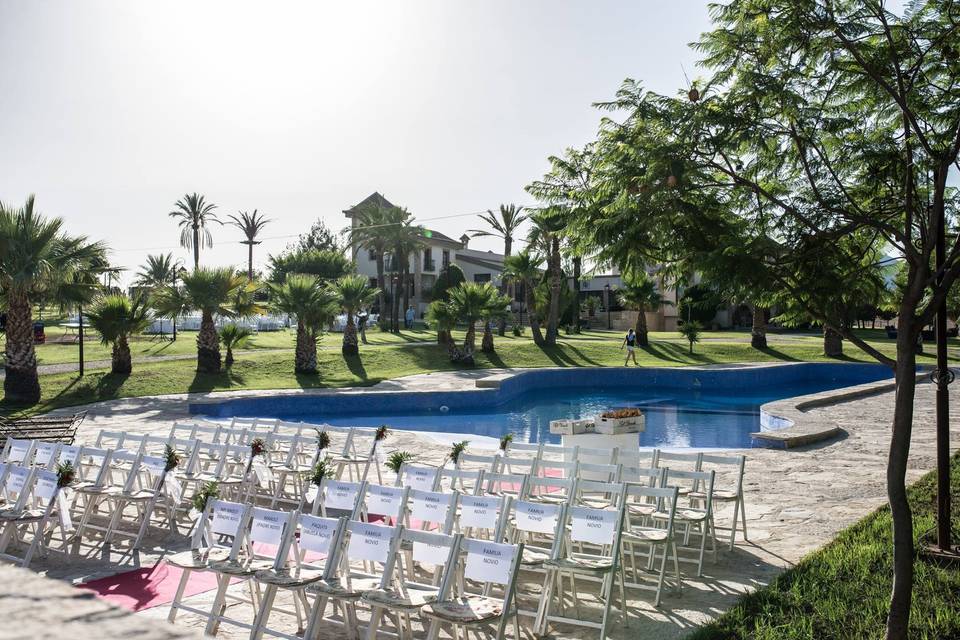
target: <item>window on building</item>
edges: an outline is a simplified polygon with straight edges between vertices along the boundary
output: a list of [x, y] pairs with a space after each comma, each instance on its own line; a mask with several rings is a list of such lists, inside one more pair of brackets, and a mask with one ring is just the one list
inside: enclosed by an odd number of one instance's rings
[[368, 257], [370, 261], [376, 261], [377, 257], [377, 252], [373, 249], [368, 249]]
[[478, 273], [474, 275], [474, 282], [481, 283], [490, 282], [491, 278], [491, 274], [487, 273]]
[[372, 288], [376, 288], [378, 285], [378, 281], [376, 277], [370, 277], [369, 279], [369, 283]]
[[423, 271], [435, 271], [435, 264], [432, 256], [432, 252], [427, 248], [423, 253]]
[[442, 251], [442, 267], [447, 268], [450, 264], [450, 251], [446, 249]]

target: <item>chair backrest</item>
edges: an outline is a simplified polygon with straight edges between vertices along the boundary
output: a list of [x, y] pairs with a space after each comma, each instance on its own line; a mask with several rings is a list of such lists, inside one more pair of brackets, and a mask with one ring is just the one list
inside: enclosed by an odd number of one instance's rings
[[31, 468], [11, 463], [7, 463], [6, 473], [3, 486], [0, 488], [0, 492], [9, 504], [14, 505], [14, 511], [21, 511], [25, 506], [32, 487], [33, 474], [35, 470]]
[[701, 491], [706, 495], [705, 504], [702, 510], [708, 513], [712, 513], [712, 506], [715, 477], [715, 470], [701, 472], [695, 471], [676, 470], [671, 468], [666, 468], [663, 477], [663, 486], [680, 488], [686, 487], [694, 491]]
[[419, 490], [426, 491], [434, 491], [438, 488], [440, 480], [439, 468], [407, 463], [403, 463], [397, 475], [397, 486], [408, 487]]
[[289, 550], [297, 519], [297, 511], [281, 511], [252, 506], [251, 512], [249, 538], [251, 546], [251, 552], [258, 557], [273, 559], [275, 569], [281, 568], [286, 564]]
[[[625, 499], [636, 503], [654, 504], [657, 512], [669, 514], [665, 522], [668, 533], [673, 531], [675, 513], [680, 489], [676, 487], [656, 487], [627, 484]], [[629, 512], [625, 516], [625, 523], [629, 518]]]
[[507, 454], [511, 456], [520, 457], [527, 457], [540, 458], [542, 453], [542, 443], [529, 443], [515, 442], [511, 441], [507, 449]]
[[535, 457], [518, 457], [510, 455], [500, 456], [498, 470], [505, 473], [521, 473], [528, 474], [532, 476], [538, 474], [538, 467], [539, 459]]
[[572, 460], [541, 460], [538, 465], [536, 471], [536, 476], [551, 478], [571, 478], [579, 476], [579, 462]]
[[397, 581], [403, 584], [414, 582], [408, 577], [421, 572], [427, 576], [426, 582], [435, 585], [442, 585], [439, 597], [446, 597], [445, 590], [449, 589], [451, 585], [449, 577], [457, 572], [457, 567], [460, 550], [461, 534], [431, 532], [411, 529], [403, 527], [399, 535], [398, 547], [408, 544], [412, 547], [410, 559], [416, 567], [406, 567], [407, 571], [397, 571], [397, 554], [394, 553], [381, 579], [381, 588], [388, 589]]
[[93, 447], [82, 447], [77, 457], [76, 466], [77, 470], [76, 475], [77, 479], [80, 480], [93, 483], [97, 486], [104, 486], [109, 477], [111, 459], [113, 454], [112, 450]]
[[362, 516], [368, 520], [373, 516], [381, 516], [394, 522], [399, 522], [405, 512], [410, 487], [391, 487], [368, 483], [363, 494]]
[[453, 525], [456, 517], [459, 493], [455, 491], [448, 493], [421, 490], [410, 488], [407, 499], [407, 510], [409, 518], [406, 524], [410, 528], [425, 530], [433, 529], [434, 525], [443, 533], [450, 533], [453, 529]]
[[35, 467], [44, 468], [52, 468], [56, 465], [57, 453], [62, 445], [58, 443], [44, 442], [37, 442], [35, 449], [33, 463]]
[[94, 446], [101, 448], [121, 448], [125, 433], [124, 431], [106, 430], [100, 430], [95, 441]]
[[529, 500], [549, 499], [554, 501], [561, 498], [568, 502], [573, 499], [576, 494], [576, 489], [577, 477], [560, 478], [548, 477], [531, 477], [528, 478], [526, 493], [522, 497]]
[[616, 482], [620, 480], [622, 469], [621, 464], [611, 464], [589, 463], [579, 462], [577, 468], [577, 478], [603, 482]]
[[579, 446], [577, 449], [576, 460], [582, 463], [589, 464], [616, 464], [620, 462], [620, 451], [618, 447], [610, 448], [592, 448]]
[[591, 544], [600, 547], [599, 553], [610, 554], [615, 558], [619, 557], [620, 540], [624, 510], [620, 508], [599, 509], [581, 506], [569, 506], [567, 510], [567, 519], [570, 525], [565, 537], [572, 543], [568, 550], [572, 549], [574, 545], [581, 552], [588, 552]]
[[345, 526], [346, 544], [340, 546], [340, 567], [343, 571], [349, 572], [351, 563], [358, 561], [383, 565], [384, 570], [395, 553], [398, 545], [399, 535], [402, 530], [402, 526], [390, 526], [358, 521], [348, 521]]
[[549, 504], [520, 500], [514, 500], [511, 505], [513, 515], [514, 527], [517, 533], [547, 534], [556, 535], [561, 525], [561, 518], [563, 514], [563, 504]]
[[702, 453], [700, 459], [698, 471], [706, 471], [712, 469], [717, 472], [717, 467], [732, 467], [733, 477], [732, 490], [737, 495], [742, 494], [742, 486], [745, 468], [746, 455], [722, 455]]
[[659, 486], [663, 475], [663, 468], [653, 467], [645, 468], [641, 468], [629, 466], [624, 466], [621, 470], [621, 481], [625, 482], [634, 483], [650, 486]]
[[543, 443], [541, 445], [540, 456], [541, 460], [562, 460], [572, 461], [577, 459], [577, 454], [578, 446], [568, 446]]
[[684, 452], [666, 451], [659, 449], [654, 451], [653, 459], [654, 457], [653, 466], [660, 467], [668, 467], [675, 470], [686, 470], [695, 471], [699, 467], [701, 452]]
[[588, 480], [579, 480], [576, 486], [576, 496], [575, 503], [589, 499], [594, 503], [599, 503], [615, 508], [619, 508], [623, 505], [626, 487], [625, 483], [615, 481], [611, 482]]
[[194, 439], [196, 430], [199, 425], [195, 423], [190, 423], [174, 422], [169, 433], [169, 438], [175, 438]]
[[195, 529], [192, 544], [193, 548], [210, 547], [229, 548], [238, 550], [244, 536], [244, 529], [248, 523], [250, 506], [239, 503], [216, 499], [209, 499], [199, 524]]
[[528, 491], [528, 484], [530, 476], [526, 474], [494, 473], [484, 473], [481, 494], [499, 495], [504, 493], [509, 494], [513, 494], [521, 497], [526, 495]]
[[8, 438], [6, 442], [4, 450], [3, 461], [12, 464], [23, 464], [27, 465], [31, 464], [32, 456], [36, 444], [34, 440], [22, 439]]
[[464, 579], [483, 584], [483, 593], [488, 592], [489, 585], [497, 585], [505, 587], [502, 611], [507, 612], [512, 599], [523, 549], [523, 544], [506, 544], [483, 540], [464, 538], [461, 542], [461, 548], [466, 556], [464, 564]]
[[482, 469], [467, 470], [456, 468], [451, 468], [443, 467], [440, 471], [440, 479], [439, 488], [448, 491], [456, 490], [462, 494], [477, 495], [482, 491], [484, 472]]
[[485, 455], [462, 452], [459, 457], [456, 465], [458, 469], [479, 469], [489, 473], [493, 473], [499, 471], [499, 456], [493, 455]]
[[69, 463], [76, 468], [79, 460], [82, 449], [81, 447], [72, 445], [61, 445], [57, 452], [54, 465]]

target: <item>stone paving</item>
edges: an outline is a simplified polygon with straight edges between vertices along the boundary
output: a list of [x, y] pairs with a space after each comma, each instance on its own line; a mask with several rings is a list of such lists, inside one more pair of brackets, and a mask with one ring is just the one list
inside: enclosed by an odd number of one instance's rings
[[[831, 539], [838, 531], [885, 503], [884, 476], [894, 394], [886, 393], [808, 410], [810, 420], [836, 422], [843, 435], [827, 442], [789, 450], [749, 449], [745, 483], [749, 543], [739, 538], [734, 551], [721, 550], [717, 564], [706, 563], [704, 579], [686, 578], [682, 595], [666, 595], [660, 608], [653, 608], [648, 592], [628, 592], [629, 627], [624, 627], [617, 616], [612, 635], [618, 638], [676, 639], [732, 606], [740, 595], [769, 583], [773, 577]], [[130, 399], [92, 405], [78, 438], [89, 442], [101, 428], [166, 433], [173, 420], [186, 418], [186, 396]], [[163, 554], [186, 548], [183, 536], [158, 535], [137, 555], [91, 553], [77, 562], [38, 562], [34, 568], [49, 577], [76, 582], [152, 564]], [[934, 466], [934, 387], [922, 383], [918, 388], [908, 481], [913, 481]], [[432, 373], [380, 383], [374, 390], [476, 389], [476, 380], [502, 371]], [[397, 431], [389, 438], [390, 447], [417, 452], [419, 461], [438, 463], [448, 449], [431, 436]], [[960, 443], [960, 401], [952, 393], [952, 443]], [[165, 619], [168, 607], [159, 607], [135, 614], [134, 618]], [[557, 627], [555, 637], [593, 637], [597, 634]], [[177, 626], [203, 628], [198, 618], [181, 613]], [[243, 630], [223, 626], [219, 636], [229, 638], [247, 637]], [[331, 626], [320, 637], [339, 637], [343, 632]], [[718, 526], [729, 523], [728, 511], [718, 512]], [[210, 594], [192, 597], [194, 605], [209, 602]], [[190, 395], [192, 401], [233, 394]], [[472, 448], [492, 445], [491, 439], [475, 442]], [[349, 390], [325, 390], [320, 393], [357, 393]], [[250, 616], [237, 605], [230, 613]]]

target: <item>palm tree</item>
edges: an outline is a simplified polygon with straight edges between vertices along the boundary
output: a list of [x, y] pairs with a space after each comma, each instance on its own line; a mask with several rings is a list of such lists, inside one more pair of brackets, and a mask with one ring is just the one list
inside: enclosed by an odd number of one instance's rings
[[539, 249], [547, 260], [547, 272], [549, 288], [549, 298], [545, 344], [555, 346], [558, 333], [560, 306], [560, 291], [562, 275], [560, 247], [561, 236], [564, 228], [563, 218], [557, 208], [547, 208], [541, 210], [530, 218], [534, 224], [528, 236], [528, 242]]
[[331, 285], [331, 290], [334, 294], [340, 307], [346, 314], [346, 323], [343, 336], [342, 353], [345, 356], [357, 355], [359, 351], [356, 326], [354, 320], [354, 315], [363, 307], [369, 305], [379, 292], [376, 288], [372, 288], [365, 277], [360, 275], [348, 275], [340, 278]]
[[389, 226], [387, 227], [394, 275], [397, 279], [398, 287], [394, 294], [392, 302], [392, 316], [393, 326], [398, 329], [401, 310], [401, 296], [404, 309], [409, 305], [409, 283], [410, 255], [417, 252], [424, 243], [424, 239], [420, 228], [413, 225], [413, 219], [411, 215], [405, 208], [395, 207], [388, 211]]
[[271, 220], [267, 219], [255, 209], [252, 214], [245, 212], [240, 212], [236, 215], [231, 214], [228, 216], [232, 222], [228, 223], [241, 230], [246, 239], [240, 243], [248, 246], [248, 279], [252, 281], [254, 278], [253, 263], [253, 246], [262, 243], [256, 238], [262, 230]]
[[233, 349], [243, 347], [252, 335], [252, 331], [249, 328], [243, 327], [234, 323], [230, 323], [222, 327], [220, 331], [220, 339], [226, 350], [226, 354], [224, 362], [225, 366], [229, 368], [234, 362]]
[[129, 374], [132, 370], [132, 359], [128, 340], [130, 336], [138, 334], [145, 330], [151, 321], [145, 297], [140, 297], [132, 301], [126, 295], [110, 295], [101, 298], [87, 314], [90, 326], [100, 334], [102, 343], [112, 345], [112, 355], [111, 372], [115, 374]]
[[178, 265], [175, 261], [172, 252], [167, 254], [147, 255], [145, 264], [141, 266], [135, 277], [135, 285], [150, 289], [154, 289], [170, 285], [176, 277]]
[[638, 274], [624, 277], [625, 288], [619, 291], [619, 295], [622, 305], [638, 312], [635, 328], [639, 345], [644, 347], [649, 345], [648, 330], [645, 315], [646, 311], [655, 311], [663, 305], [672, 304], [669, 300], [660, 295], [653, 280], [648, 277], [644, 271]]
[[464, 351], [468, 354], [473, 353], [475, 346], [476, 322], [487, 317], [489, 310], [501, 297], [498, 291], [488, 282], [483, 283], [465, 282], [449, 291], [449, 304], [455, 316], [460, 320], [466, 323], [467, 329], [463, 345]]
[[[489, 209], [485, 214], [480, 214], [480, 218], [489, 226], [491, 230], [468, 230], [475, 237], [495, 237], [502, 238], [504, 243], [504, 259], [511, 256], [514, 237], [520, 226], [528, 217], [523, 208], [513, 204], [507, 205], [501, 204], [499, 208], [499, 216]], [[501, 336], [505, 334], [506, 320], [506, 315], [499, 322], [499, 332]], [[513, 298], [513, 291], [511, 285], [507, 284], [503, 287], [503, 291]]]
[[157, 294], [156, 306], [164, 313], [171, 313], [178, 308], [182, 312], [199, 311], [201, 315], [201, 324], [197, 339], [197, 371], [207, 373], [219, 373], [222, 366], [220, 350], [220, 340], [214, 320], [215, 315], [230, 317], [235, 313], [232, 302], [238, 297], [238, 290], [248, 286], [247, 282], [236, 274], [233, 267], [220, 267], [218, 268], [199, 268], [182, 276], [183, 287], [166, 287]]
[[336, 302], [331, 292], [323, 286], [317, 277], [303, 274], [289, 274], [283, 284], [271, 284], [271, 303], [276, 312], [293, 315], [297, 318], [297, 328], [295, 352], [295, 373], [317, 374], [317, 357], [316, 340], [321, 329], [336, 313]]
[[524, 288], [524, 303], [529, 313], [531, 329], [535, 344], [542, 347], [545, 342], [540, 327], [539, 318], [535, 309], [534, 292], [541, 275], [542, 258], [534, 256], [529, 250], [525, 250], [505, 260], [504, 267], [504, 276], [522, 284]]
[[180, 243], [182, 247], [193, 250], [195, 270], [199, 268], [199, 260], [201, 245], [212, 248], [213, 242], [208, 223], [215, 222], [222, 224], [215, 214], [216, 205], [205, 201], [204, 196], [195, 193], [187, 194], [175, 203], [175, 209], [168, 214], [172, 217], [179, 218], [179, 225], [181, 229]]
[[509, 296], [503, 295], [494, 287], [490, 286], [491, 295], [484, 313], [484, 331], [481, 343], [481, 350], [486, 353], [491, 353], [495, 352], [492, 325], [493, 321], [504, 321], [509, 314], [509, 310], [511, 299]]
[[379, 314], [383, 317], [386, 311], [385, 290], [385, 255], [391, 243], [390, 220], [390, 208], [378, 202], [364, 205], [354, 210], [354, 222], [349, 231], [349, 242], [352, 247], [366, 249], [375, 254], [377, 274], [377, 286], [379, 290]]
[[62, 231], [63, 221], [60, 217], [48, 218], [35, 211], [35, 197], [31, 195], [22, 208], [11, 208], [0, 203], [0, 292], [7, 313], [4, 390], [7, 401], [22, 403], [37, 403], [41, 397], [34, 344], [32, 305], [39, 295], [57, 288], [63, 283], [79, 282], [78, 286], [96, 289], [96, 274], [108, 267], [105, 246], [81, 236], [70, 236]]
[[455, 311], [447, 301], [441, 300], [434, 300], [429, 304], [427, 312], [427, 321], [436, 325], [437, 333], [437, 342], [442, 345], [453, 346], [453, 341], [451, 333], [457, 322], [457, 317]]

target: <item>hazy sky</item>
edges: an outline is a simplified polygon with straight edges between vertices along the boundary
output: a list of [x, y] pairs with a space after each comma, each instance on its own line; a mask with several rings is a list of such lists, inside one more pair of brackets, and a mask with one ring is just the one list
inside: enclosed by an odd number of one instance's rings
[[[135, 270], [148, 252], [172, 251], [188, 262], [174, 220], [166, 216], [180, 195], [197, 190], [219, 205], [220, 215], [257, 208], [273, 219], [256, 259], [260, 266], [320, 216], [336, 231], [347, 224], [341, 211], [377, 189], [422, 220], [495, 208], [502, 202], [529, 203], [522, 187], [545, 172], [547, 155], [592, 139], [601, 115], [590, 103], [610, 98], [628, 75], [661, 92], [673, 92], [685, 86], [682, 67], [695, 78], [694, 55], [687, 46], [708, 26], [705, 0], [587, 1], [530, 0], [345, 2], [173, 2], [0, 0], [0, 201], [18, 204], [35, 192], [41, 211], [65, 217], [68, 230], [108, 242], [116, 263]], [[215, 227], [215, 246], [201, 262], [242, 265], [247, 257], [237, 229]], [[455, 238], [478, 223], [472, 216], [425, 223]], [[498, 241], [475, 240], [477, 248], [500, 248]]]

